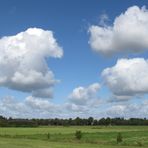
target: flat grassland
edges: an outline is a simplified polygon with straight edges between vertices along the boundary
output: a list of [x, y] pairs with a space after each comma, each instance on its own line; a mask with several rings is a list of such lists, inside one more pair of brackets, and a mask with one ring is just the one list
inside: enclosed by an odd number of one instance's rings
[[[48, 126], [48, 127], [26, 128], [0, 128], [0, 148], [134, 148], [143, 147], [148, 148], [148, 126], [106, 126], [108, 127], [102, 126], [71, 126], [67, 127], [59, 126]], [[81, 130], [82, 134], [82, 139], [78, 141], [75, 137], [75, 134], [76, 130]], [[119, 132], [121, 133], [123, 138], [123, 142], [117, 144], [116, 139], [117, 135]]]

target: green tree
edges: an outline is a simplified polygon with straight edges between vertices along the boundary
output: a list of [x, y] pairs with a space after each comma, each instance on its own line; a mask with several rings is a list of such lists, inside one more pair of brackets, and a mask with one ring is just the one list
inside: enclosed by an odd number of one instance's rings
[[93, 125], [93, 121], [94, 121], [93, 117], [89, 117], [88, 120], [88, 125]]

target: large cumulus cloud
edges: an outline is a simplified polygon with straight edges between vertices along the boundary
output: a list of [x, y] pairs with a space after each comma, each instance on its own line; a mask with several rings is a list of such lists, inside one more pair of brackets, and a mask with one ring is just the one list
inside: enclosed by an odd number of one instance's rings
[[140, 8], [138, 6], [134, 6], [130, 7], [123, 13], [114, 19], [113, 25], [106, 25], [102, 26], [98, 25], [93, 25], [89, 28], [90, 38], [89, 42], [91, 46], [96, 52], [105, 54], [107, 55], [115, 53], [123, 52], [128, 53], [134, 53], [142, 51], [148, 49], [148, 11], [145, 7]]
[[[130, 96], [132, 96], [144, 94], [148, 93], [148, 60], [146, 60], [142, 58], [134, 58], [132, 59], [119, 59], [116, 64], [112, 67], [107, 68], [103, 70], [102, 75], [104, 79], [105, 83], [110, 89], [113, 93], [114, 95], [118, 96], [118, 98], [122, 98], [123, 99], [124, 97], [127, 98]], [[122, 97], [119, 97], [120, 95]]]
[[52, 92], [51, 90], [54, 85], [57, 81], [54, 77], [53, 73], [49, 68], [46, 61], [46, 58], [50, 57], [57, 58], [61, 58], [63, 54], [63, 50], [62, 49], [58, 44], [56, 40], [53, 35], [52, 31], [45, 30], [37, 28], [30, 28], [25, 31], [17, 34], [13, 36], [6, 36], [1, 38], [0, 41], [0, 86], [8, 87], [8, 88], [25, 92], [28, 92], [37, 97], [46, 97], [48, 98], [52, 96]]

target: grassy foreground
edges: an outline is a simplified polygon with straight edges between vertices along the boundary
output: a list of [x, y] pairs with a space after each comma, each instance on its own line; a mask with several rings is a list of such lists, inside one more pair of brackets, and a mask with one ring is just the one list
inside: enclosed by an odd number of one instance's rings
[[[49, 127], [27, 128], [0, 128], [0, 148], [54, 148], [125, 148], [133, 148], [144, 147], [148, 147], [148, 126], [112, 126], [108, 127], [98, 126], [85, 126], [79, 127], [81, 126], [69, 127], [60, 127], [53, 126]], [[76, 130], [81, 130], [83, 134], [81, 140], [77, 140], [74, 135]], [[116, 143], [116, 138], [119, 131], [122, 134], [123, 138], [123, 142], [119, 144]]]

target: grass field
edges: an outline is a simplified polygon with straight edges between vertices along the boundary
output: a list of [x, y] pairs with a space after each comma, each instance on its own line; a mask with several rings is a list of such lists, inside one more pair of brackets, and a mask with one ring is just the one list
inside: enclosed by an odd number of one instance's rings
[[[49, 126], [49, 127], [27, 128], [0, 128], [0, 148], [137, 148], [141, 146], [142, 147], [148, 147], [148, 126], [110, 126], [106, 127], [100, 126], [75, 126], [69, 127]], [[75, 137], [75, 133], [77, 129], [82, 131], [82, 139], [78, 141]], [[117, 144], [116, 139], [117, 135], [119, 132], [121, 133], [123, 138], [123, 142], [119, 144]], [[49, 134], [51, 136], [48, 136], [48, 132]]]

